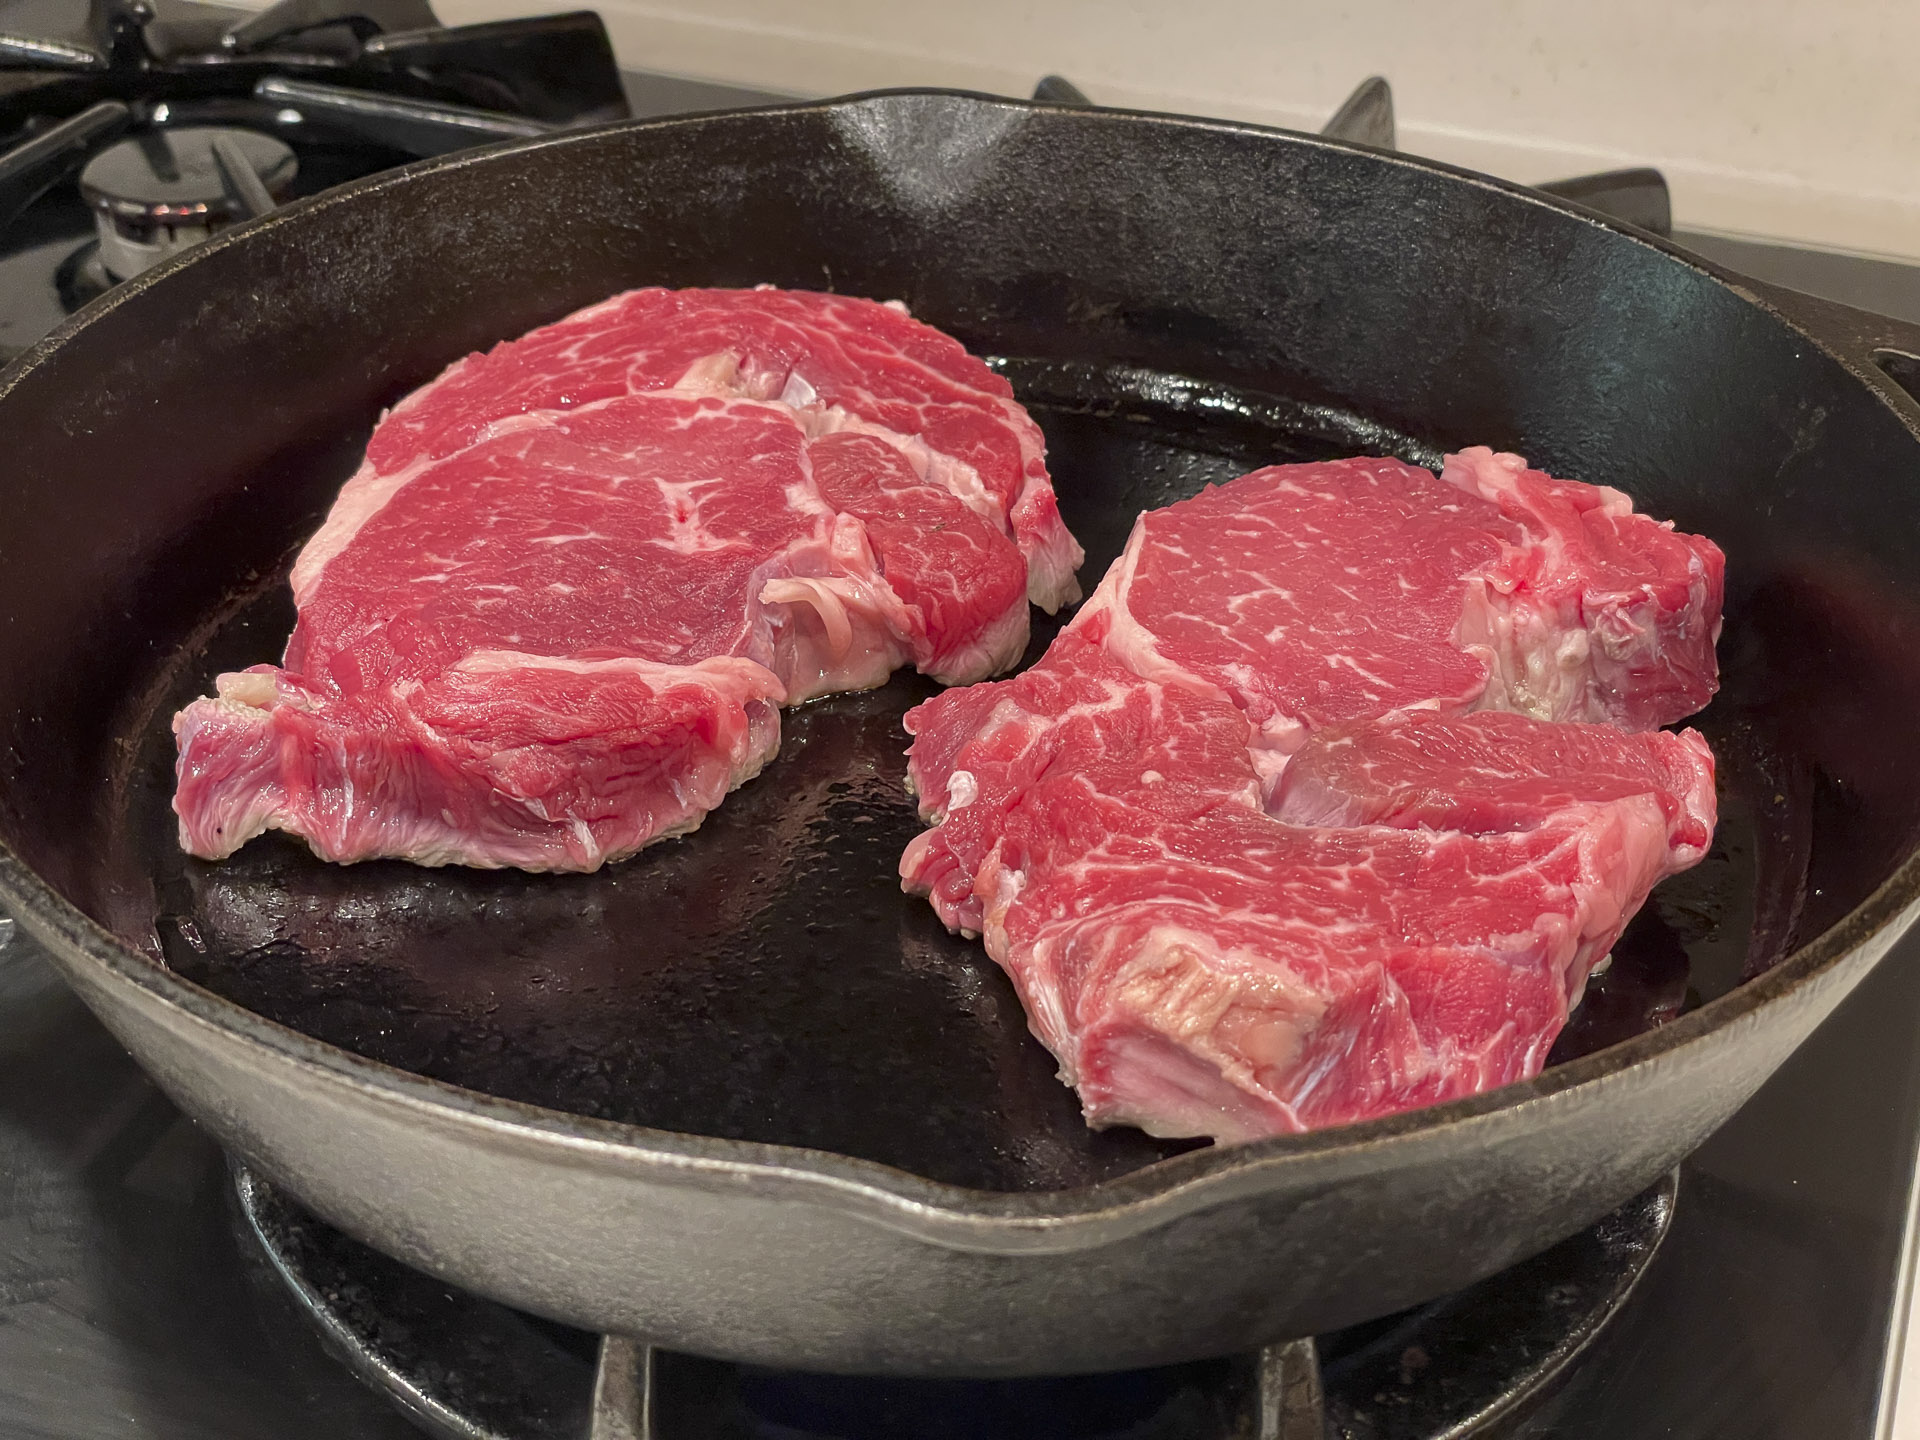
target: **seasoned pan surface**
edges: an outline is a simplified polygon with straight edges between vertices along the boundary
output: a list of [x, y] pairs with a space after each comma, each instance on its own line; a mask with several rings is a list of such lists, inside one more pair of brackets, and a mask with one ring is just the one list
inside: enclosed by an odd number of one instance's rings
[[[154, 909], [117, 918], [129, 932], [155, 934], [171, 968], [258, 1013], [363, 1056], [504, 1098], [653, 1128], [821, 1149], [887, 1163], [942, 1182], [993, 1190], [1059, 1189], [1098, 1182], [1194, 1146], [1123, 1130], [1089, 1132], [1006, 980], [978, 943], [947, 934], [924, 901], [901, 893], [895, 864], [920, 825], [904, 783], [902, 714], [934, 688], [906, 672], [878, 692], [825, 699], [786, 712], [780, 760], [734, 795], [699, 831], [586, 877], [422, 868], [398, 862], [330, 866], [287, 837], [270, 836], [215, 864], [181, 855], [172, 824], [171, 710], [210, 689], [212, 675], [272, 656], [294, 620], [282, 567], [271, 568], [255, 590], [209, 620], [151, 695], [154, 708], [131, 707], [121, 753], [134, 757], [117, 862]], [[1003, 361], [1045, 429], [1065, 517], [1088, 547], [1087, 588], [1121, 548], [1135, 515], [1266, 463], [1385, 451], [1437, 467], [1434, 447], [1347, 413], [1124, 368]], [[1723, 763], [1722, 821], [1709, 859], [1663, 885], [1626, 935], [1554, 1055], [1582, 1054], [1669, 1020], [1778, 958], [1786, 934], [1749, 959], [1755, 893], [1797, 894], [1807, 858], [1773, 796], [1803, 789], [1733, 692], [1704, 721]], [[1037, 658], [1059, 626], [1042, 622], [1027, 659]]]

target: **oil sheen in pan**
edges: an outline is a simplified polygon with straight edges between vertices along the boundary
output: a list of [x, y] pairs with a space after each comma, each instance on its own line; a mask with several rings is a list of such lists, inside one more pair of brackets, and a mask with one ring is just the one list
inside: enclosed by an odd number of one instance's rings
[[[374, 863], [345, 868], [319, 863], [300, 845], [271, 835], [214, 865], [185, 858], [173, 840], [170, 714], [221, 671], [275, 656], [293, 622], [282, 571], [222, 618], [131, 721], [117, 872], [141, 907], [166, 961], [190, 979], [311, 1036], [408, 1070], [511, 1099], [646, 1126], [821, 1148], [892, 1164], [940, 1181], [997, 1190], [1064, 1188], [1113, 1177], [1191, 1146], [1130, 1131], [1088, 1132], [1006, 981], [977, 944], [945, 934], [924, 902], [900, 894], [894, 865], [919, 824], [904, 786], [902, 714], [933, 687], [905, 673], [880, 690], [818, 701], [787, 713], [780, 758], [693, 833], [591, 876], [544, 876]], [[1433, 465], [1437, 450], [1336, 410], [1128, 369], [1001, 361], [1046, 432], [1063, 513], [1090, 553], [1084, 576], [1095, 580], [1120, 550], [1135, 515], [1264, 463], [1382, 452]], [[1553, 1054], [1566, 1059], [1663, 1022], [1786, 952], [1807, 851], [1778, 821], [1798, 793], [1754, 721], [1724, 699], [1700, 720], [1722, 761], [1722, 823], [1710, 858], [1662, 886], [1628, 931]], [[1756, 866], [1769, 872], [1762, 894], [1790, 897], [1755, 914]], [[1058, 627], [1041, 622], [1027, 659], [1038, 657]]]

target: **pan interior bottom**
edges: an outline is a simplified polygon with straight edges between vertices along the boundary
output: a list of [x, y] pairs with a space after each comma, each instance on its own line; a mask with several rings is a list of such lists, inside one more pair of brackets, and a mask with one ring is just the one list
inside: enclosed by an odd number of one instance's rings
[[[234, 556], [253, 565], [124, 717], [104, 793], [123, 797], [97, 871], [96, 916], [182, 976], [274, 1021], [376, 1061], [513, 1102], [653, 1129], [814, 1149], [880, 1162], [941, 1182], [998, 1192], [1063, 1191], [1112, 1179], [1194, 1148], [1127, 1129], [1089, 1132], [1007, 980], [977, 942], [946, 933], [925, 903], [900, 891], [896, 863], [922, 825], [904, 783], [905, 713], [936, 687], [904, 672], [879, 689], [817, 700], [784, 713], [780, 756], [690, 834], [591, 875], [538, 875], [385, 862], [329, 866], [283, 835], [263, 837], [218, 864], [182, 856], [174, 817], [172, 715], [225, 672], [272, 658], [294, 624], [285, 571], [268, 556]], [[1136, 516], [1262, 464], [1374, 452], [1435, 464], [1434, 448], [1333, 407], [1123, 366], [1017, 359], [996, 361], [1044, 429], [1063, 515], [1087, 549], [1089, 585], [1121, 550]], [[1788, 951], [1800, 926], [1808, 837], [1786, 821], [1807, 813], [1808, 783], [1766, 719], [1744, 703], [1738, 663], [1719, 702], [1699, 720], [1722, 763], [1721, 825], [1707, 861], [1661, 886], [1621, 939], [1550, 1058], [1554, 1064], [1637, 1035], [1724, 992]], [[1064, 618], [1036, 616], [1028, 663], [1042, 654]]]

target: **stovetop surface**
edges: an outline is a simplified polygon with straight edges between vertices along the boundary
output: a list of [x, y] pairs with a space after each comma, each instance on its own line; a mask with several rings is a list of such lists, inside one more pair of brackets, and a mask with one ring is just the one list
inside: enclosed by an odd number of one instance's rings
[[[58, 276], [63, 263], [96, 234], [91, 213], [72, 184], [52, 189], [0, 233], [0, 363], [5, 361], [55, 328], [71, 311], [63, 302]], [[791, 97], [671, 77], [627, 72], [621, 78], [632, 115], [643, 118], [777, 102]], [[291, 199], [409, 160], [410, 156], [366, 146], [300, 144], [298, 148], [300, 169]]]
[[[290, 1300], [250, 1279], [221, 1151], [168, 1102], [81, 1005], [30, 939], [0, 950], [0, 1440], [199, 1440], [413, 1440], [411, 1425], [330, 1358]], [[1640, 1287], [1567, 1385], [1517, 1432], [1534, 1440], [1644, 1440], [1654, 1436], [1861, 1440], [1874, 1434], [1920, 1120], [1920, 944], [1898, 949], [1746, 1108], [1684, 1166], [1673, 1227]]]
[[[221, 1152], [168, 1102], [66, 988], [45, 956], [23, 936], [0, 951], [0, 1440], [206, 1437], [210, 1440], [402, 1440], [418, 1432], [330, 1357], [291, 1301], [250, 1280]], [[1920, 1121], [1920, 942], [1899, 948], [1758, 1096], [1684, 1167], [1673, 1228], [1640, 1288], [1564, 1388], [1516, 1432], [1536, 1440], [1635, 1440], [1655, 1436], [1862, 1440], [1878, 1432], [1891, 1319], [1904, 1304], [1904, 1245]], [[31, 343], [64, 317], [53, 271], [91, 232], [78, 198], [56, 194], [38, 203], [6, 237], [0, 259], [0, 356]], [[1920, 321], [1920, 269], [1682, 234], [1712, 258], [1766, 278]], [[664, 114], [779, 98], [660, 77], [626, 77], [635, 114]]]

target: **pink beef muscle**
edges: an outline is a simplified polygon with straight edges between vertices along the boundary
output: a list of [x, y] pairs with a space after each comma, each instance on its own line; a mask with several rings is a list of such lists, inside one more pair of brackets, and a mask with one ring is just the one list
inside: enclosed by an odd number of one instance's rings
[[[778, 706], [879, 683], [904, 662], [952, 684], [1004, 671], [1026, 647], [1028, 592], [1068, 600], [1080, 552], [1057, 520], [1036, 430], [999, 379], [948, 338], [874, 301], [764, 290], [632, 292], [460, 363], [400, 403], [375, 430], [366, 459], [292, 569], [298, 620], [281, 664], [219, 677], [215, 693], [175, 717], [180, 841], [193, 854], [218, 859], [269, 828], [293, 832], [329, 861], [398, 857], [423, 863], [586, 871], [689, 828], [767, 763], [779, 746]], [[1060, 573], [1038, 580], [1023, 547]]]
[[1010, 680], [948, 692], [910, 712], [910, 774], [931, 825], [902, 856], [902, 879], [954, 928], [983, 934], [1093, 1122], [1236, 1140], [1361, 1119], [1476, 1092], [1536, 1074], [1592, 971], [1657, 881], [1704, 856], [1715, 822], [1712, 754], [1696, 732], [1658, 732], [1711, 697], [1724, 561], [1716, 546], [1633, 513], [1623, 495], [1530, 472], [1518, 458], [1476, 449], [1450, 458], [1441, 476], [1383, 458], [1269, 468], [1140, 518], [1124, 553], [1038, 666]]
[[1080, 595], [1074, 574], [1084, 556], [1061, 520], [1044, 464], [1044, 443], [1038, 428], [1012, 396], [1011, 387], [951, 338], [910, 318], [901, 306], [850, 297], [763, 288], [752, 290], [646, 288], [621, 294], [483, 354], [472, 355], [397, 405], [368, 445], [368, 467], [383, 477], [463, 447], [503, 416], [683, 385], [691, 374], [750, 398], [787, 401], [814, 430], [854, 429], [875, 435], [899, 450], [922, 479], [931, 479], [1014, 539], [1028, 566], [1030, 597], [1049, 613]]

